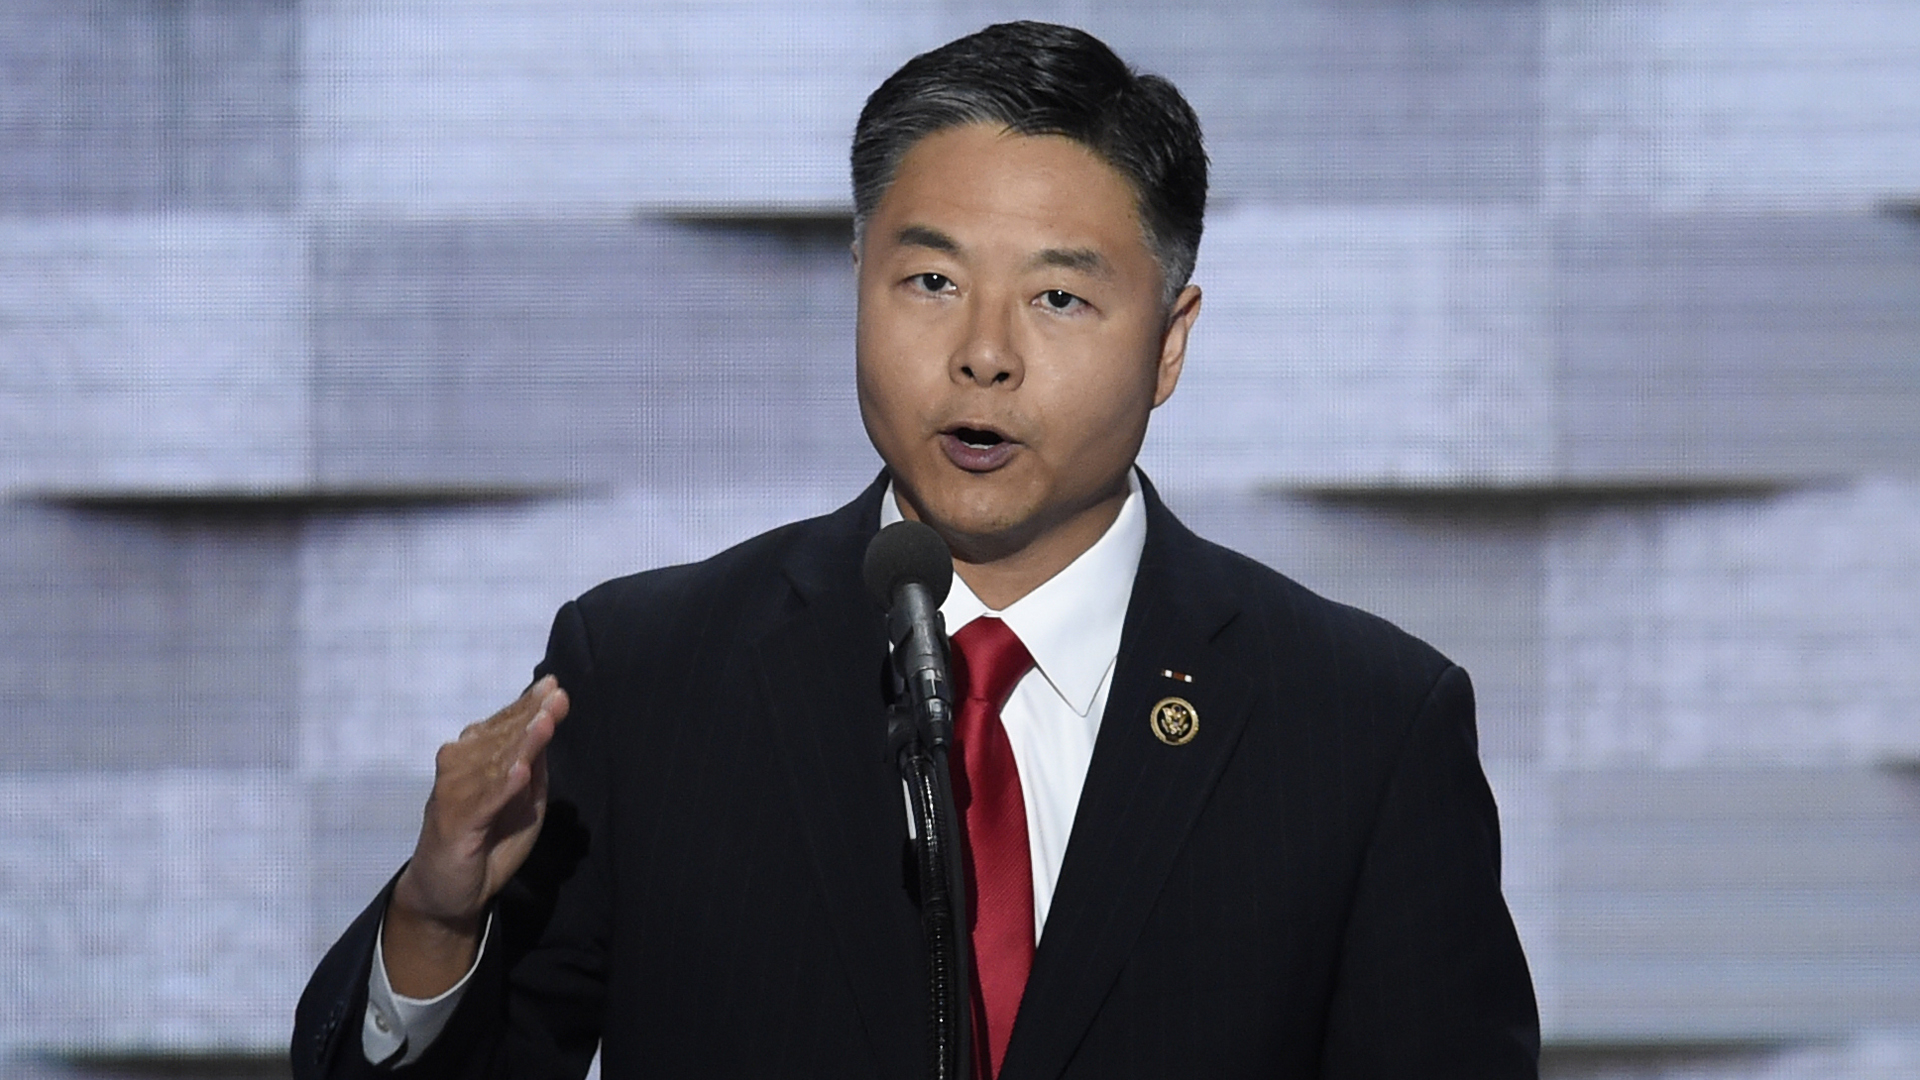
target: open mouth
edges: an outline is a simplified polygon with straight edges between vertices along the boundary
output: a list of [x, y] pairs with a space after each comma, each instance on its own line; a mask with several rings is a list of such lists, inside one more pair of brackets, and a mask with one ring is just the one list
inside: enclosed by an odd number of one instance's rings
[[993, 471], [1005, 465], [1015, 452], [1017, 444], [1004, 435], [990, 429], [961, 425], [944, 431], [940, 441], [947, 458], [955, 465], [968, 472], [981, 473]]
[[1006, 440], [998, 433], [988, 430], [965, 427], [957, 427], [951, 433], [954, 437], [970, 448], [978, 450], [987, 450], [1002, 443]]

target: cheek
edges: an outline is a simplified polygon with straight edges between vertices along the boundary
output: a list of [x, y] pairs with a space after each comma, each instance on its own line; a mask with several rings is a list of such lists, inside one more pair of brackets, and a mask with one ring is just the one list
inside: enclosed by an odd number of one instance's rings
[[856, 328], [856, 356], [857, 378], [861, 396], [911, 415], [932, 412], [932, 403], [945, 391], [948, 381], [941, 326], [909, 307], [904, 310], [884, 297], [863, 311]]
[[1088, 442], [1107, 442], [1124, 439], [1129, 428], [1140, 425], [1151, 410], [1158, 379], [1157, 353], [1150, 356], [1143, 353], [1137, 335], [1114, 335], [1065, 375], [1053, 396], [1062, 416], [1072, 416], [1084, 422]]
[[894, 396], [883, 376], [875, 371], [875, 365], [863, 356], [856, 366], [856, 385], [858, 402], [864, 423], [870, 435], [877, 441], [894, 427], [892, 401]]
[[867, 335], [859, 339], [856, 366], [857, 397], [865, 426], [875, 442], [897, 443], [910, 438], [920, 425], [920, 414], [930, 396], [920, 382], [916, 370], [885, 337]]
[[856, 324], [856, 388], [860, 406], [871, 430], [878, 421], [884, 421], [901, 394], [898, 352], [886, 320], [877, 314], [864, 295]]

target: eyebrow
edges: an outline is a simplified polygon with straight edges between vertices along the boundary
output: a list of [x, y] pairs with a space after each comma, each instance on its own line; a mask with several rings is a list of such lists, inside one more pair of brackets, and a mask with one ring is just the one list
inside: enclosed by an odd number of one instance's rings
[[1102, 278], [1113, 276], [1113, 267], [1099, 251], [1089, 248], [1070, 249], [1046, 249], [1039, 252], [1029, 260], [1029, 267], [1056, 267], [1085, 273]]
[[901, 228], [895, 235], [896, 243], [906, 246], [922, 247], [948, 254], [956, 255], [960, 254], [960, 246], [957, 241], [943, 233], [930, 227], [921, 225], [908, 225]]
[[[1097, 277], [1108, 278], [1114, 274], [1112, 264], [1098, 251], [1091, 248], [1049, 248], [1038, 252], [1027, 261], [1028, 268], [1055, 267], [1086, 273]], [[961, 253], [961, 245], [953, 238], [930, 226], [913, 224], [902, 227], [895, 235], [895, 242], [901, 245], [924, 248], [956, 256]]]

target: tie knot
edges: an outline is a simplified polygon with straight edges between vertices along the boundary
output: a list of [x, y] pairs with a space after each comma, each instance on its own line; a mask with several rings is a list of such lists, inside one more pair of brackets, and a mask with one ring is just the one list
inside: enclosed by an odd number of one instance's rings
[[975, 619], [951, 636], [954, 653], [954, 678], [962, 700], [983, 700], [996, 712], [1001, 708], [1019, 680], [1034, 664], [1033, 658], [1013, 630], [998, 618], [983, 616]]

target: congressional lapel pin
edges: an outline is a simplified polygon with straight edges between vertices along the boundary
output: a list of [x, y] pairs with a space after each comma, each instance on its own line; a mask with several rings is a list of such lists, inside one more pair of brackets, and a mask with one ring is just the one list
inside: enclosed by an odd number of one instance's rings
[[1192, 741], [1198, 731], [1198, 712], [1190, 702], [1181, 697], [1167, 697], [1160, 700], [1153, 708], [1150, 714], [1150, 725], [1156, 737], [1165, 744], [1172, 746], [1182, 746]]

